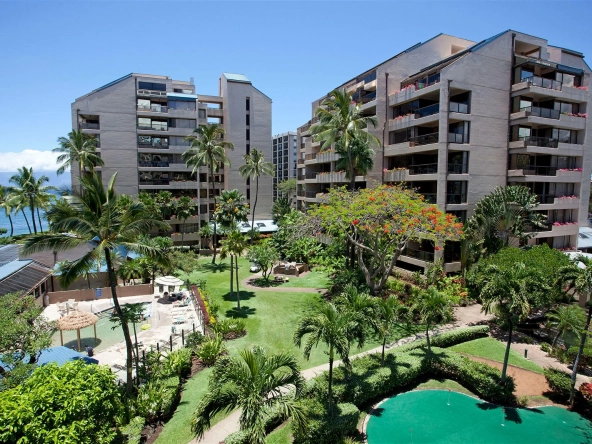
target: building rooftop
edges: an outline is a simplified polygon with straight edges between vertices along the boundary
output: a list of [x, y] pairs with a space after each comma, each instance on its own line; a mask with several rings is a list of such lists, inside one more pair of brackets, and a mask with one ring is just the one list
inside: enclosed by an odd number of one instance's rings
[[50, 276], [52, 272], [51, 268], [30, 259], [26, 260], [16, 260], [8, 263], [0, 267], [0, 295], [21, 291], [27, 293], [30, 291]]
[[231, 81], [247, 83], [251, 83], [251, 82], [246, 76], [242, 74], [228, 73], [223, 73], [227, 80]]

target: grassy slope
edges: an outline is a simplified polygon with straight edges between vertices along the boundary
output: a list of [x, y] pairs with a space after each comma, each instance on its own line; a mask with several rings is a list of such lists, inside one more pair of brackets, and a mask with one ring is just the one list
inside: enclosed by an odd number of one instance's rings
[[[499, 341], [493, 338], [482, 338], [460, 344], [450, 347], [450, 350], [457, 352], [488, 359], [499, 362], [503, 362], [505, 353], [506, 344]], [[542, 367], [524, 358], [514, 350], [510, 350], [509, 364], [539, 373], [542, 373]]]

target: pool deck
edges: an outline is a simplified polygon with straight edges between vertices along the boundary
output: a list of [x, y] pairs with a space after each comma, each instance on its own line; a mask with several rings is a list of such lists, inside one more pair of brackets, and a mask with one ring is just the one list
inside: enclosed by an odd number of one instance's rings
[[[137, 335], [141, 357], [142, 350], [149, 351], [151, 347], [155, 350], [158, 342], [161, 351], [170, 351], [170, 340], [172, 335], [173, 349], [181, 347], [183, 330], [186, 335], [193, 331], [194, 325], [196, 331], [203, 331], [202, 326], [192, 301], [185, 307], [177, 307], [161, 298], [159, 293], [153, 295], [132, 296], [119, 299], [120, 304], [152, 302], [152, 308], [150, 320], [151, 327], [146, 330], [141, 330], [138, 325]], [[121, 380], [125, 381], [126, 349], [124, 341], [95, 353], [93, 357], [98, 360], [100, 365], [109, 365]], [[83, 301], [78, 303], [78, 310], [96, 314], [113, 308], [112, 298], [104, 297], [103, 298], [91, 301]], [[46, 318], [51, 321], [59, 320], [60, 316], [58, 309], [58, 304], [53, 304], [45, 308], [43, 313]], [[183, 318], [184, 322], [175, 324], [179, 318]], [[132, 341], [134, 341], [133, 332], [132, 333]], [[175, 334], [172, 333], [174, 326]]]

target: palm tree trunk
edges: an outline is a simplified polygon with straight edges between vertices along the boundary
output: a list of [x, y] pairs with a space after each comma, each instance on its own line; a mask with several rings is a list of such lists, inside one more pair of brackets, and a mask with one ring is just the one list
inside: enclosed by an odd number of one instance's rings
[[39, 210], [39, 207], [36, 208], [37, 213], [37, 217], [39, 221], [40, 231], [42, 234], [43, 232], [42, 221]]
[[431, 345], [429, 335], [429, 324], [430, 323], [426, 324], [426, 338], [428, 350], [428, 353], [432, 354], [431, 353]]
[[35, 210], [33, 198], [30, 198], [30, 205], [29, 203], [32, 220], [34, 231], [35, 234], [37, 234], [37, 229], [35, 219], [35, 215], [34, 208]]
[[139, 380], [138, 380], [140, 372], [139, 371], [139, 352], [137, 334], [136, 327], [136, 323], [134, 320], [133, 325], [133, 326], [135, 341], [135, 350], [136, 378], [136, 382], [138, 386], [139, 384]]
[[88, 289], [91, 289], [91, 286], [89, 274], [87, 271], [86, 276]]
[[588, 309], [588, 314], [585, 327], [581, 336], [580, 344], [579, 349], [574, 362], [572, 371], [569, 402], [572, 405], [574, 401], [575, 390], [575, 386], [578, 368], [580, 359], [584, 349], [587, 337], [587, 333], [589, 330], [592, 317], [592, 305], [590, 305]]
[[386, 333], [383, 339], [382, 348], [381, 366], [382, 365], [384, 365], [385, 353], [386, 339], [387, 341]]
[[[216, 254], [217, 229], [217, 226], [215, 216], [213, 219], [214, 223], [213, 236], [212, 235], [213, 241], [213, 247], [212, 245], [213, 251], [212, 264], [215, 264]], [[210, 175], [212, 190], [212, 196], [215, 200], [215, 195], [214, 174], [214, 170], [213, 165], [214, 164], [210, 165]], [[209, 198], [208, 200], [208, 210], [209, 208]]]
[[28, 219], [24, 210], [24, 208], [21, 208], [21, 212], [23, 215], [25, 220], [30, 234], [32, 234], [31, 226], [30, 225]]
[[10, 237], [13, 237], [14, 233], [14, 228], [12, 218], [10, 213], [9, 212], [8, 216], [10, 224]]
[[551, 347], [553, 347], [554, 348], [559, 337], [561, 333], [561, 330], [559, 330], [555, 336], [552, 342]]
[[506, 375], [511, 345], [513, 329], [513, 325], [511, 321], [509, 323], [509, 332], [508, 340], [505, 353], [503, 365], [501, 377], [501, 384], [504, 385], [506, 380]]
[[182, 230], [183, 228], [182, 235], [182, 240], [181, 247], [184, 247], [184, 236], [185, 232], [184, 230], [185, 220], [183, 221], [183, 225]]
[[230, 269], [231, 267], [230, 274], [230, 295], [232, 299], [232, 297], [234, 293], [234, 256], [232, 253], [230, 256]]
[[110, 254], [111, 252], [109, 248], [105, 248], [104, 252], [109, 276], [109, 286], [111, 287], [111, 291], [116, 313], [120, 320], [126, 345], [126, 373], [127, 377], [126, 386], [126, 393], [130, 396], [132, 389], [132, 365], [133, 359], [132, 354], [133, 346], [130, 333], [129, 328], [122, 311], [117, 296], [116, 288], [117, 284], [116, 277]]
[[254, 240], [254, 234], [255, 226], [254, 228], [255, 213], [256, 205], [257, 205], [259, 176], [256, 176], [256, 185], [255, 200], [252, 211], [251, 237], [250, 242], [251, 246]]
[[332, 384], [333, 368], [334, 352], [333, 347], [334, 346], [330, 345], [329, 356], [329, 370], [328, 393], [328, 399], [329, 413], [332, 414], [333, 412], [332, 388]]
[[240, 298], [239, 281], [238, 262], [238, 256], [237, 254], [235, 259], [236, 273], [235, 272], [236, 279], [236, 283], [237, 301], [237, 307], [240, 311]]

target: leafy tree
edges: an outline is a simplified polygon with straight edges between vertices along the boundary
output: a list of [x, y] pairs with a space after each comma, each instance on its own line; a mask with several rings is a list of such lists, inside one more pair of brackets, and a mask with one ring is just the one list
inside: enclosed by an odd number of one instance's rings
[[531, 193], [530, 189], [524, 186], [505, 186], [496, 188], [492, 193], [482, 198], [476, 205], [473, 216], [467, 222], [467, 235], [471, 242], [480, 246], [480, 255], [486, 256], [497, 253], [504, 247], [508, 247], [513, 240], [525, 243], [530, 238], [537, 234], [533, 232], [532, 227], [544, 227], [546, 220], [545, 216], [537, 212], [538, 203], [537, 196]]
[[240, 431], [245, 432], [249, 443], [258, 444], [265, 444], [265, 419], [274, 411], [280, 411], [285, 420], [289, 417], [299, 425], [304, 421], [302, 411], [291, 396], [283, 394], [282, 389], [288, 385], [294, 386], [296, 396], [300, 395], [305, 385], [295, 358], [285, 353], [268, 356], [262, 348], [255, 347], [251, 350], [241, 350], [238, 357], [229, 357], [218, 361], [211, 376], [208, 391], [199, 403], [192, 419], [192, 428], [197, 437], [201, 438], [206, 430], [210, 428], [212, 419], [220, 412], [230, 412], [238, 408], [242, 411], [239, 419]]
[[417, 303], [415, 307], [420, 317], [421, 322], [425, 325], [428, 353], [431, 353], [431, 347], [429, 335], [430, 328], [439, 321], [444, 322], [449, 322], [452, 318], [452, 305], [450, 300], [445, 294], [440, 292], [433, 287], [421, 290], [419, 294]]
[[291, 204], [291, 200], [287, 197], [281, 196], [276, 199], [272, 205], [272, 215], [273, 221], [277, 224], [280, 219], [289, 213], [292, 209]]
[[124, 286], [126, 282], [131, 282], [132, 279], [137, 279], [141, 277], [144, 270], [142, 264], [141, 259], [134, 259], [125, 261], [117, 270], [117, 274], [124, 282]]
[[[577, 293], [580, 298], [588, 299], [592, 293], [592, 260], [582, 255], [572, 260], [570, 265], [563, 267], [558, 270], [558, 282], [562, 285], [567, 285], [568, 289], [572, 289]], [[590, 325], [592, 317], [592, 306], [589, 301], [587, 303], [588, 311], [584, 328], [580, 338], [580, 345], [574, 362], [571, 380], [570, 397], [569, 401], [573, 404], [575, 390], [575, 386], [578, 366], [586, 344], [587, 335], [590, 329]]]
[[321, 232], [336, 236], [345, 233], [349, 242], [354, 245], [360, 267], [372, 294], [380, 293], [397, 260], [410, 241], [426, 239], [439, 243], [460, 238], [462, 224], [458, 223], [452, 215], [443, 213], [434, 205], [426, 203], [421, 196], [414, 191], [398, 186], [380, 186], [375, 188], [348, 192], [344, 189], [330, 189], [328, 204], [322, 204], [309, 211], [308, 229], [310, 233]]
[[323, 249], [322, 244], [313, 237], [309, 236], [303, 236], [296, 239], [292, 240], [288, 245], [284, 247], [285, 251], [284, 251], [286, 259], [297, 262], [309, 263], [322, 253]]
[[277, 186], [277, 190], [285, 197], [290, 201], [296, 192], [297, 188], [297, 178], [290, 178], [292, 179], [287, 179], [280, 182]]
[[508, 337], [501, 378], [501, 383], [505, 385], [506, 375], [513, 330], [516, 325], [527, 317], [531, 310], [529, 298], [529, 293], [544, 291], [548, 289], [544, 284], [541, 275], [537, 270], [526, 267], [524, 263], [517, 263], [512, 267], [502, 267], [495, 265], [490, 265], [484, 270], [486, 278], [482, 281], [481, 296], [483, 303], [483, 311], [487, 314], [494, 311], [500, 320], [506, 323], [508, 328]]
[[401, 322], [405, 316], [405, 310], [403, 305], [396, 297], [391, 296], [377, 299], [375, 306], [375, 312], [376, 316], [375, 321], [375, 330], [382, 343], [381, 365], [384, 365], [386, 340], [392, 335], [397, 324]]
[[176, 203], [175, 207], [175, 211], [177, 218], [183, 221], [182, 232], [182, 237], [181, 246], [184, 246], [185, 222], [188, 218], [194, 215], [195, 211], [195, 204], [192, 199], [187, 196], [182, 196]]
[[78, 165], [78, 178], [82, 177], [84, 171], [88, 170], [92, 175], [95, 167], [105, 165], [100, 155], [96, 150], [97, 141], [94, 135], [84, 133], [80, 130], [74, 130], [69, 133], [67, 137], [59, 137], [58, 142], [59, 146], [52, 151], [60, 154], [55, 161], [60, 165], [57, 171], [58, 176], [62, 174], [75, 163]]
[[9, 188], [0, 185], [0, 209], [4, 209], [5, 215], [8, 219], [10, 224], [10, 237], [12, 237], [14, 233], [14, 229], [12, 217], [13, 207], [10, 202], [11, 194]]
[[292, 241], [298, 237], [295, 235], [297, 227], [302, 223], [305, 218], [304, 213], [295, 209], [291, 209], [289, 213], [285, 214], [282, 218], [277, 221], [278, 229], [271, 238], [271, 242], [276, 250], [280, 253], [281, 258], [285, 258], [285, 249], [286, 245], [290, 245]]
[[246, 222], [249, 214], [249, 204], [247, 203], [244, 195], [235, 189], [236, 190], [222, 190], [221, 195], [216, 198], [217, 204], [215, 213], [215, 217], [219, 225], [226, 230], [237, 230], [237, 223]]
[[8, 293], [0, 297], [0, 354], [3, 358], [0, 362], [0, 388], [13, 386], [22, 382], [35, 365], [41, 351], [51, 345], [51, 337], [55, 326], [53, 322], [49, 322], [42, 316], [43, 308], [35, 302], [35, 298], [31, 295], [23, 295], [19, 293]]
[[[145, 282], [151, 282], [154, 287], [155, 278], [157, 273], [166, 274], [173, 270], [182, 266], [194, 266], [196, 261], [192, 261], [190, 255], [185, 255], [174, 247], [173, 242], [169, 237], [161, 237], [163, 236], [152, 237], [146, 234], [142, 234], [138, 239], [137, 244], [149, 247], [155, 252], [155, 256], [144, 256], [139, 259], [140, 269]], [[182, 256], [179, 259], [177, 255]]]
[[159, 213], [163, 219], [169, 219], [174, 212], [175, 206], [171, 191], [161, 190], [155, 196], [154, 200], [156, 204], [159, 208]]
[[268, 281], [273, 269], [274, 264], [279, 261], [279, 254], [275, 248], [268, 242], [266, 242], [252, 246], [248, 252], [248, 260], [259, 266], [261, 270], [263, 278]]
[[[193, 168], [192, 173], [198, 174], [200, 166], [206, 166], [209, 170], [211, 185], [212, 197], [215, 197], [214, 173], [218, 172], [221, 164], [230, 165], [230, 161], [226, 155], [226, 149], [235, 149], [232, 143], [223, 141], [224, 133], [222, 128], [214, 124], [201, 125], [193, 131], [196, 135], [190, 135], [184, 139], [191, 142], [191, 148], [183, 154], [183, 160], [186, 162], [187, 166]], [[216, 220], [214, 216], [213, 243], [213, 253], [212, 264], [215, 263], [216, 256], [217, 234]]]
[[139, 368], [139, 354], [136, 324], [141, 322], [144, 317], [144, 303], [129, 303], [122, 306], [121, 309], [123, 315], [122, 317], [116, 316], [111, 316], [110, 321], [115, 324], [112, 328], [122, 327], [122, 321], [127, 324], [131, 323], [133, 327], [135, 342], [135, 353], [136, 375], [140, 375]]
[[[355, 138], [351, 140], [350, 149], [350, 156], [348, 159], [348, 152], [340, 146], [342, 145], [337, 142], [335, 152], [341, 156], [337, 161], [335, 167], [337, 171], [345, 170], [347, 179], [352, 180], [351, 174], [358, 175], [365, 176], [373, 168], [375, 152], [369, 148], [368, 141]], [[353, 169], [349, 167], [350, 161], [353, 165]]]
[[205, 222], [206, 223], [203, 223], [199, 231], [200, 240], [204, 241], [203, 240], [203, 239], [207, 240], [209, 245], [209, 243], [213, 235], [213, 230], [209, 223]]
[[[123, 320], [124, 315], [117, 296], [117, 282], [113, 254], [120, 245], [129, 250], [135, 251], [158, 260], [160, 252], [157, 248], [138, 242], [139, 238], [153, 228], [166, 228], [166, 224], [153, 218], [141, 202], [131, 202], [116, 193], [115, 189], [116, 173], [110, 180], [106, 189], [97, 174], [81, 178], [82, 192], [74, 192], [79, 204], [75, 206], [55, 206], [48, 210], [55, 232], [32, 236], [25, 240], [25, 254], [48, 249], [55, 251], [63, 251], [82, 245], [90, 245], [94, 247], [78, 259], [71, 261], [60, 276], [61, 283], [67, 287], [91, 265], [100, 262], [101, 258], [105, 258], [116, 315]], [[132, 342], [127, 322], [122, 322], [122, 328], [127, 351], [127, 390], [130, 394], [132, 387]]]
[[108, 366], [88, 365], [81, 360], [75, 360], [59, 366], [53, 363], [37, 367], [30, 377], [20, 385], [14, 388], [0, 393], [0, 441], [6, 443], [61, 443], [68, 444], [89, 443], [112, 443], [116, 437], [116, 419], [122, 411], [122, 402], [120, 392], [115, 382], [115, 375]]
[[332, 382], [333, 376], [333, 365], [336, 353], [341, 358], [344, 365], [349, 369], [350, 365], [349, 357], [350, 343], [348, 339], [352, 328], [353, 316], [350, 310], [342, 311], [338, 310], [336, 306], [330, 303], [325, 303], [314, 308], [312, 312], [301, 319], [294, 334], [294, 342], [297, 347], [301, 346], [303, 337], [308, 335], [303, 349], [304, 357], [308, 360], [313, 347], [317, 347], [320, 342], [324, 343], [329, 349], [328, 353], [329, 359], [329, 376], [328, 395], [329, 411], [333, 410]]
[[226, 239], [221, 241], [222, 247], [220, 257], [223, 259], [229, 256], [231, 257], [231, 276], [230, 274], [231, 284], [230, 291], [232, 297], [233, 287], [232, 289], [233, 269], [233, 262], [234, 264], [234, 273], [236, 277], [237, 310], [240, 310], [240, 301], [239, 278], [239, 270], [238, 259], [243, 254], [247, 247], [244, 236], [237, 229], [227, 234]]
[[275, 175], [273, 163], [265, 161], [264, 152], [255, 148], [248, 153], [244, 155], [245, 164], [239, 167], [239, 172], [243, 178], [248, 178], [253, 177], [256, 183], [255, 194], [255, 201], [252, 210], [252, 225], [251, 223], [252, 231], [250, 241], [252, 245], [254, 238], [255, 222], [255, 212], [258, 198], [259, 180], [260, 176], [265, 175], [273, 177]]
[[574, 332], [579, 338], [584, 325], [586, 316], [584, 310], [577, 306], [569, 304], [560, 305], [547, 315], [549, 319], [549, 325], [553, 328], [557, 329], [557, 333], [552, 342], [552, 347], [555, 347], [557, 340], [561, 335], [564, 339], [568, 332]]
[[334, 90], [328, 96], [315, 111], [315, 115], [319, 122], [311, 126], [310, 130], [314, 140], [322, 142], [321, 150], [328, 150], [334, 144], [342, 150], [347, 160], [347, 168], [351, 191], [355, 190], [355, 164], [352, 147], [356, 140], [379, 146], [380, 142], [375, 136], [364, 130], [371, 124], [374, 128], [377, 124], [376, 116], [364, 116], [361, 112], [361, 106], [352, 101], [352, 95], [344, 90]]
[[[44, 206], [48, 201], [48, 192], [56, 189], [55, 187], [42, 185], [50, 180], [44, 175], [36, 179], [32, 166], [30, 169], [24, 166], [18, 169], [18, 174], [13, 175], [8, 181], [16, 185], [11, 189], [17, 200], [23, 206], [28, 205], [30, 210], [34, 233], [37, 234], [37, 228], [35, 214], [35, 208], [39, 206]], [[41, 225], [41, 220], [39, 217], [39, 222]]]

